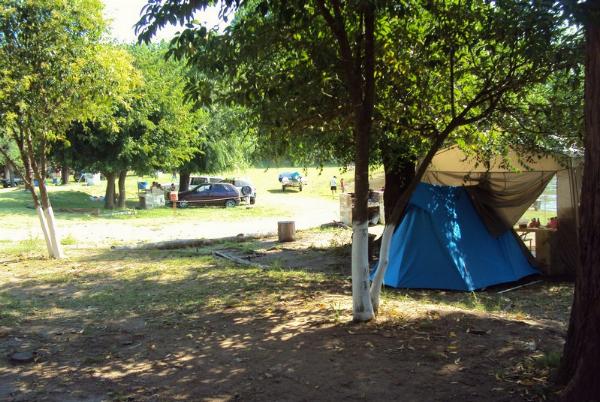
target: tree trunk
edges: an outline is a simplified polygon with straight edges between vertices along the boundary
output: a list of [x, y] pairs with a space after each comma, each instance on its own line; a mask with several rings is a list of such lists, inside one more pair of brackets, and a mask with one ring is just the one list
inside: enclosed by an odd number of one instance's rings
[[355, 201], [353, 213], [352, 262], [353, 317], [355, 321], [367, 321], [373, 319], [374, 315], [369, 290], [368, 235], [368, 195], [369, 189], [368, 170], [370, 123], [364, 116], [359, 117], [355, 135], [356, 146], [355, 151]]
[[[40, 154], [39, 163], [35, 158], [35, 149], [32, 142], [32, 137], [30, 132], [26, 132], [25, 138], [25, 152], [27, 156], [29, 166], [33, 175], [38, 182], [38, 186], [40, 193], [40, 201], [47, 227], [47, 243], [49, 241], [52, 248], [51, 257], [59, 259], [64, 257], [60, 240], [49, 197], [45, 182], [46, 162], [46, 146], [43, 140], [37, 150]], [[42, 221], [42, 229], [45, 224]]]
[[38, 204], [36, 208], [35, 207], [38, 217], [47, 248], [48, 253], [51, 258], [54, 254], [53, 244], [52, 243], [50, 233], [48, 227], [47, 221], [42, 207]]
[[374, 74], [374, 47], [375, 6], [371, 3], [365, 3], [363, 12], [364, 36], [364, 75], [362, 76], [350, 73], [350, 65], [345, 65], [347, 80], [350, 87], [351, 97], [353, 103], [355, 124], [354, 131], [355, 163], [355, 204], [353, 214], [352, 266], [353, 321], [368, 321], [374, 319], [374, 314], [369, 291], [368, 231], [369, 155], [370, 138], [372, 126], [375, 87]]
[[[33, 175], [31, 171], [27, 166], [25, 171], [27, 177], [26, 186], [32, 195], [32, 198], [34, 202], [34, 207], [36, 210], [42, 231], [49, 256], [52, 257], [54, 256], [54, 249], [47, 222], [42, 206], [39, 201], [35, 188], [32, 184], [33, 182]], [[28, 185], [27, 180], [29, 183]]]
[[179, 187], [179, 192], [186, 191], [189, 189], [189, 185], [191, 173], [189, 172], [180, 172]]
[[368, 179], [369, 147], [375, 98], [375, 4], [371, 2], [358, 2], [361, 9], [359, 45], [353, 53], [341, 8], [334, 2], [329, 9], [324, 0], [317, 0], [316, 5], [329, 27], [337, 43], [340, 57], [339, 66], [343, 72], [344, 82], [347, 88], [354, 121], [353, 133], [354, 137], [355, 173], [355, 204], [353, 212], [352, 273], [353, 317], [355, 321], [367, 321], [374, 318], [369, 291], [368, 238]]
[[61, 238], [58, 231], [58, 227], [54, 216], [52, 207], [50, 204], [47, 209], [44, 210], [45, 217], [47, 222], [50, 239], [51, 239], [54, 252], [54, 258], [64, 258], [64, 254], [60, 240]]
[[[600, 382], [597, 375], [600, 370], [600, 188], [600, 108], [600, 24], [590, 18], [586, 28], [585, 116], [585, 159], [580, 208], [581, 221], [580, 232], [580, 263], [576, 268], [575, 291], [567, 337], [557, 379], [559, 383], [567, 385], [560, 397], [565, 401], [600, 401]], [[600, 5], [591, 6], [592, 2], [587, 2], [600, 16]]]
[[413, 160], [397, 160], [398, 155], [386, 155], [390, 153], [390, 148], [382, 144], [380, 148], [383, 158], [385, 177], [384, 207], [385, 213], [385, 221], [388, 222], [395, 206], [400, 197], [415, 175], [415, 164]]
[[115, 209], [115, 173], [111, 172], [105, 174], [107, 181], [107, 185], [105, 193], [104, 208], [107, 209]]
[[14, 141], [16, 141], [24, 168], [24, 174], [23, 178], [26, 188], [31, 194], [35, 209], [38, 216], [49, 256], [53, 257], [53, 250], [52, 243], [50, 238], [47, 224], [43, 210], [39, 201], [39, 198], [35, 190], [34, 181], [34, 175], [30, 157], [25, 148], [25, 144], [22, 136], [20, 136]]
[[[43, 172], [33, 171], [38, 181], [38, 185], [40, 193], [40, 199], [48, 230], [48, 233], [53, 250], [52, 257], [57, 259], [64, 258], [64, 254], [60, 242], [60, 237], [49, 198], [49, 195], [46, 186]], [[45, 164], [43, 160], [40, 164], [43, 166]]]
[[9, 163], [8, 169], [9, 175], [7, 178], [10, 180], [11, 186], [14, 186], [15, 184], [15, 171], [16, 169], [14, 165], [10, 164]]
[[126, 206], [126, 194], [125, 183], [127, 174], [127, 170], [123, 170], [119, 172], [118, 183], [118, 190], [119, 190], [117, 207], [121, 209], [125, 208]]
[[61, 184], [64, 185], [68, 184], [69, 180], [69, 170], [68, 166], [63, 165], [61, 168]]

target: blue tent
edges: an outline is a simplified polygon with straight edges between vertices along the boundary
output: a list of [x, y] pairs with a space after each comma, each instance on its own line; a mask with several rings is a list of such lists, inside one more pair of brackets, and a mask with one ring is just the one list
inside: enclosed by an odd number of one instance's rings
[[470, 291], [498, 284], [515, 281], [521, 278], [538, 272], [529, 262], [513, 233], [508, 231], [497, 237], [492, 236], [475, 210], [467, 192], [463, 187], [434, 186], [421, 182], [412, 196], [404, 218], [393, 235], [390, 249], [389, 264], [384, 280], [385, 285], [398, 288], [428, 288]]

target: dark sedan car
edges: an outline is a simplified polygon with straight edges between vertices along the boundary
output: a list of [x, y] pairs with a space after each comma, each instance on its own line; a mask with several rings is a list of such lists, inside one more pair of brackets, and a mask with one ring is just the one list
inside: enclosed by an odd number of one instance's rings
[[184, 208], [191, 206], [220, 205], [227, 207], [233, 207], [240, 204], [240, 193], [234, 185], [227, 183], [215, 183], [211, 184], [203, 184], [195, 187], [188, 191], [179, 193], [178, 198], [178, 206]]

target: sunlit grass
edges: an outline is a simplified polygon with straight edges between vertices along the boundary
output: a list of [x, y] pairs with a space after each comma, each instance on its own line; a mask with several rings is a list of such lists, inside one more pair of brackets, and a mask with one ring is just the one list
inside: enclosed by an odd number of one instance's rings
[[558, 283], [553, 285], [549, 284], [527, 287], [516, 291], [499, 294], [497, 290], [490, 290], [475, 292], [461, 292], [433, 290], [394, 289], [384, 288], [382, 292], [382, 299], [407, 306], [430, 306], [447, 307], [474, 312], [499, 314], [519, 320], [542, 316], [546, 319], [555, 320], [561, 320], [566, 314], [572, 297], [573, 285], [566, 283]]
[[25, 260], [11, 266], [0, 278], [0, 303], [3, 307], [0, 316], [0, 325], [14, 325], [26, 318], [31, 320], [73, 316], [93, 320], [101, 320], [140, 315], [151, 317], [169, 313], [191, 313], [200, 309], [214, 309], [226, 306], [269, 306], [280, 294], [302, 292], [306, 286], [319, 286], [339, 279], [323, 274], [308, 273], [300, 270], [263, 269], [238, 267], [221, 260], [216, 260], [209, 256], [190, 255], [157, 251], [133, 252], [113, 252], [108, 255], [89, 250], [67, 261], [45, 260]]
[[38, 238], [32, 237], [19, 241], [0, 241], [0, 261], [4, 258], [42, 258], [42, 257], [46, 251], [45, 242]]
[[[293, 207], [286, 207], [282, 201], [282, 196], [294, 201], [310, 198], [321, 198], [334, 201], [329, 186], [329, 181], [334, 174], [338, 177], [338, 182], [343, 177], [346, 183], [346, 190], [351, 192], [354, 170], [345, 170], [340, 167], [310, 168], [306, 169], [286, 166], [268, 168], [250, 168], [238, 171], [224, 172], [217, 175], [224, 177], [242, 177], [249, 178], [257, 189], [257, 204], [249, 208], [244, 205], [234, 208], [225, 209], [216, 207], [192, 208], [185, 210], [177, 209], [175, 215], [169, 206], [150, 210], [135, 210], [139, 202], [137, 183], [143, 181], [150, 183], [154, 181], [167, 185], [172, 182], [171, 174], [161, 174], [157, 177], [128, 175], [126, 182], [127, 207], [130, 211], [126, 212], [104, 210], [103, 198], [106, 186], [106, 180], [94, 186], [87, 186], [83, 183], [70, 183], [65, 186], [48, 185], [52, 205], [56, 214], [59, 219], [77, 220], [108, 219], [186, 219], [190, 217], [201, 219], [216, 217], [221, 220], [234, 220], [247, 217], [255, 217], [290, 216], [293, 212]], [[5, 227], [15, 228], [34, 224], [35, 214], [30, 193], [21, 187], [10, 189], [0, 189], [0, 217], [7, 217]], [[290, 189], [283, 194], [277, 177], [280, 172], [298, 170], [306, 176], [309, 184], [300, 192], [295, 189]], [[382, 184], [382, 170], [372, 171], [372, 188], [379, 188]]]
[[[258, 190], [259, 194], [266, 192], [273, 193], [281, 193], [281, 185], [278, 180], [278, 175], [283, 172], [296, 171], [300, 172], [307, 180], [308, 184], [304, 186], [302, 192], [295, 188], [285, 190], [290, 196], [317, 197], [331, 200], [332, 196], [330, 189], [330, 181], [333, 176], [337, 176], [338, 192], [340, 191], [340, 179], [344, 179], [346, 192], [353, 191], [354, 175], [354, 170], [352, 167], [346, 168], [339, 166], [325, 166], [322, 168], [317, 168], [313, 167], [305, 169], [300, 167], [280, 166], [274, 166], [267, 168], [252, 168], [224, 173], [220, 176], [232, 177], [233, 176], [250, 178], [254, 183]], [[379, 189], [383, 184], [383, 168], [372, 168], [370, 171], [370, 188], [375, 189]]]

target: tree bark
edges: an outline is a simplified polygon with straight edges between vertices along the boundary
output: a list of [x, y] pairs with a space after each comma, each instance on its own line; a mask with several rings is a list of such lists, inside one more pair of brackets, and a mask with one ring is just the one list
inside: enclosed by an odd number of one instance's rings
[[189, 172], [182, 172], [184, 171], [180, 172], [179, 185], [179, 192], [186, 191], [189, 189], [189, 185], [191, 173]]
[[6, 178], [9, 179], [11, 186], [14, 186], [15, 184], [15, 171], [16, 169], [14, 165], [10, 164], [8, 166], [8, 170], [9, 176]]
[[56, 222], [54, 215], [52, 206], [50, 205], [44, 210], [44, 214], [47, 222], [49, 235], [52, 243], [54, 253], [54, 258], [60, 259], [64, 258], [64, 254], [60, 240], [61, 239]]
[[47, 248], [48, 254], [51, 258], [53, 255], [53, 250], [52, 243], [50, 238], [46, 220], [37, 194], [35, 190], [34, 181], [34, 176], [29, 154], [26, 151], [22, 133], [19, 137], [15, 138], [24, 167], [24, 174], [23, 178], [26, 188], [31, 194], [35, 209], [39, 219], [42, 231]]
[[126, 207], [126, 194], [125, 183], [127, 174], [127, 170], [122, 170], [119, 172], [118, 183], [118, 191], [119, 189], [117, 206], [120, 210]]
[[353, 317], [355, 321], [368, 321], [374, 317], [374, 313], [369, 292], [368, 236], [368, 196], [369, 188], [368, 171], [370, 119], [362, 112], [356, 127], [355, 139], [356, 143], [355, 156], [355, 200], [353, 213], [352, 262]]
[[[563, 401], [600, 401], [600, 382], [597, 375], [600, 370], [600, 154], [600, 73], [600, 23], [590, 18], [586, 28], [585, 108], [585, 159], [580, 208], [581, 223], [579, 235], [580, 243], [580, 263], [576, 268], [575, 291], [567, 337], [557, 378], [558, 382], [567, 385], [560, 396]], [[596, 16], [600, 16], [600, 6], [597, 1], [594, 8], [589, 1], [589, 7], [595, 11]]]
[[369, 149], [375, 97], [375, 3], [367, 1], [359, 2], [360, 12], [360, 34], [357, 38], [354, 55], [349, 39], [343, 12], [339, 1], [332, 1], [328, 8], [324, 0], [317, 0], [316, 6], [329, 27], [337, 43], [340, 58], [338, 64], [343, 72], [344, 83], [348, 91], [354, 125], [353, 129], [355, 164], [355, 200], [353, 214], [352, 271], [353, 317], [355, 321], [367, 321], [375, 318], [369, 293], [368, 236], [368, 175]]
[[[370, 284], [368, 254], [368, 204], [369, 182], [368, 178], [369, 166], [369, 151], [374, 102], [374, 29], [375, 9], [373, 3], [366, 3], [364, 7], [363, 15], [364, 29], [364, 74], [362, 80], [359, 74], [346, 74], [354, 107], [355, 126], [354, 131], [355, 159], [355, 204], [353, 214], [352, 271], [353, 321], [368, 321], [374, 319], [374, 314], [369, 291]], [[360, 52], [356, 57], [360, 57]], [[346, 70], [350, 67], [346, 65]]]
[[60, 243], [60, 238], [54, 217], [54, 216], [45, 182], [43, 173], [34, 170], [34, 174], [38, 182], [38, 186], [40, 193], [41, 206], [44, 214], [50, 240], [53, 252], [52, 257], [57, 259], [64, 258], [64, 254], [62, 250], [62, 246]]
[[[403, 160], [397, 160], [398, 155], [385, 145], [381, 143], [380, 148], [383, 158], [385, 177], [384, 206], [385, 216], [385, 221], [388, 222], [395, 206], [401, 195], [413, 179], [415, 175], [415, 162], [409, 159]], [[390, 155], [392, 153], [395, 155]]]
[[61, 168], [61, 184], [64, 185], [68, 184], [69, 180], [69, 167], [64, 165]]
[[105, 173], [107, 181], [107, 185], [105, 193], [104, 208], [107, 209], [115, 209], [115, 172]]
[[[46, 172], [46, 144], [43, 140], [38, 150], [40, 155], [38, 163], [35, 157], [36, 155], [32, 140], [31, 133], [27, 131], [25, 138], [25, 151], [28, 155], [31, 170], [35, 178], [38, 182], [38, 186], [40, 194], [39, 198], [45, 219], [47, 228], [47, 234], [45, 234], [49, 240], [52, 250], [51, 257], [59, 259], [64, 258], [64, 254], [60, 242], [60, 238], [54, 217], [48, 192], [45, 184]], [[43, 221], [41, 226], [44, 227]]]
[[47, 222], [44, 212], [40, 204], [35, 208], [37, 213], [40, 224], [47, 248], [49, 256], [54, 256], [54, 251], [53, 246]]

